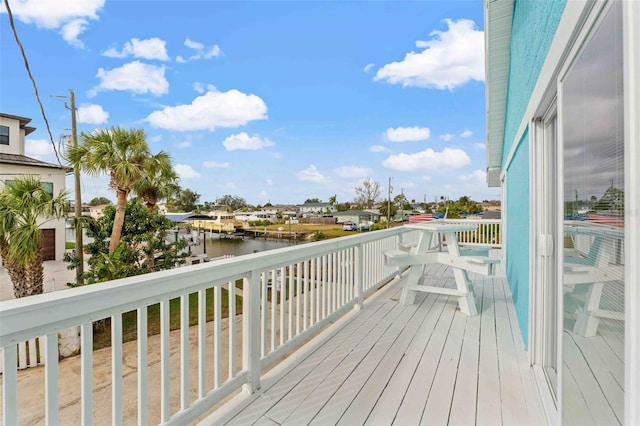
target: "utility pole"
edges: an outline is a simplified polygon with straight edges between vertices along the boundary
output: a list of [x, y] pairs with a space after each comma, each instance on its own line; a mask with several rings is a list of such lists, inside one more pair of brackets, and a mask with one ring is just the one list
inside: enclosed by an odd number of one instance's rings
[[[83, 276], [84, 270], [84, 264], [82, 230], [81, 221], [82, 212], [80, 178], [80, 171], [78, 167], [74, 166], [75, 207], [76, 229], [76, 242], [75, 246], [76, 250], [76, 256], [78, 257], [79, 261], [76, 271], [76, 280], [77, 284], [84, 284]], [[78, 146], [77, 135], [75, 96], [74, 91], [70, 88], [70, 100], [71, 122], [72, 126], [71, 130], [72, 144], [74, 148]]]

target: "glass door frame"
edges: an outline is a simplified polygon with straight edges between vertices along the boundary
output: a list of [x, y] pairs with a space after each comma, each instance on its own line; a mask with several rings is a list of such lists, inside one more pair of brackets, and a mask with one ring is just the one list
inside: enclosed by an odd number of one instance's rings
[[[531, 135], [530, 154], [532, 175], [530, 180], [531, 216], [530, 251], [531, 255], [530, 276], [530, 359], [535, 379], [549, 423], [555, 425], [560, 423], [558, 401], [560, 368], [558, 364], [561, 359], [561, 324], [558, 320], [561, 316], [561, 307], [557, 300], [562, 294], [557, 283], [558, 225], [559, 221], [558, 206], [559, 190], [557, 179], [560, 165], [558, 159], [559, 120], [555, 90], [550, 100], [539, 110], [540, 114], [530, 122]], [[546, 368], [551, 358], [556, 360], [556, 375], [552, 378]], [[549, 132], [553, 125], [553, 133]]]

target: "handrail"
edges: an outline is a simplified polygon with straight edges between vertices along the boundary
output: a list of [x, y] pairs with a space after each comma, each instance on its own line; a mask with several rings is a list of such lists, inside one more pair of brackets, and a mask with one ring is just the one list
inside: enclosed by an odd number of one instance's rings
[[[398, 274], [398, 269], [384, 266], [382, 251], [397, 246], [407, 230], [400, 227], [242, 256], [29, 297], [0, 302], [0, 347], [5, 349], [3, 364], [3, 409], [5, 422], [17, 419], [18, 403], [12, 396], [17, 385], [15, 347], [17, 343], [45, 335], [45, 375], [48, 383], [45, 413], [48, 421], [55, 423], [58, 415], [58, 391], [57, 387], [58, 361], [52, 352], [57, 345], [58, 331], [79, 325], [83, 331], [82, 342], [91, 347], [82, 351], [81, 364], [91, 378], [92, 340], [90, 336], [94, 321], [111, 318], [113, 352], [122, 354], [122, 314], [137, 310], [139, 333], [146, 334], [146, 308], [159, 303], [161, 307], [161, 374], [164, 383], [161, 387], [161, 422], [182, 422], [200, 414], [242, 385], [250, 392], [260, 387], [260, 370], [276, 360], [352, 307], [361, 305], [364, 297]], [[203, 342], [198, 348], [198, 398], [191, 402], [188, 364], [189, 352], [188, 323], [189, 297], [195, 293], [198, 299], [199, 313], [206, 311], [207, 303], [213, 303], [215, 378], [206, 378], [206, 359], [211, 358]], [[169, 300], [181, 298], [181, 408], [176, 414], [169, 411]], [[221, 302], [227, 297], [231, 318], [236, 318], [234, 313], [236, 285], [242, 280], [242, 314], [236, 316], [241, 323], [236, 330], [234, 321], [228, 320], [228, 329], [222, 329]], [[111, 359], [114, 364], [113, 389], [122, 389], [122, 359]], [[83, 414], [92, 411], [92, 389], [89, 381], [82, 391]], [[113, 394], [113, 419], [122, 419], [122, 396]], [[206, 340], [206, 320], [203, 312], [198, 321], [198, 338]], [[140, 395], [138, 417], [146, 419], [146, 395]], [[242, 338], [242, 365], [235, 365], [236, 344]], [[138, 366], [140, 380], [145, 380], [148, 375], [146, 364]], [[222, 353], [222, 339], [228, 339], [228, 354]], [[139, 355], [146, 352], [146, 339], [142, 339]], [[213, 292], [213, 301], [207, 299], [207, 292]], [[143, 393], [147, 386], [139, 386]]]

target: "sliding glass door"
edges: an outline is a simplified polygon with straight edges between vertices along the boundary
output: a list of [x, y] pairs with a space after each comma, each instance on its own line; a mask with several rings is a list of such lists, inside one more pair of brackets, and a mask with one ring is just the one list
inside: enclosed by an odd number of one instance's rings
[[561, 78], [558, 106], [561, 118], [562, 145], [559, 154], [560, 186], [562, 218], [559, 228], [562, 243], [558, 252], [558, 278], [561, 283], [558, 299], [561, 309], [562, 334], [561, 371], [561, 412], [563, 424], [621, 424], [624, 420], [624, 382], [625, 346], [624, 301], [625, 289], [624, 262], [624, 215], [625, 207], [623, 50], [621, 1], [605, 9], [565, 75]]

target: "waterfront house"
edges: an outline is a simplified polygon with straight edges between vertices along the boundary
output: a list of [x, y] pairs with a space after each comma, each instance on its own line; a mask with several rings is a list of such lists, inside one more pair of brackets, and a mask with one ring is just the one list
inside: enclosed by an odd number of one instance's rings
[[333, 213], [332, 215], [336, 220], [338, 224], [346, 222], [352, 222], [359, 226], [361, 223], [368, 224], [378, 222], [380, 217], [379, 213], [375, 213], [366, 211], [358, 210], [347, 210], [349, 211], [337, 212]]
[[318, 202], [318, 203], [312, 202], [297, 205], [297, 209], [302, 217], [310, 217], [314, 216], [327, 214], [331, 214], [337, 211], [337, 209], [334, 205], [330, 205], [329, 203]]
[[[0, 113], [0, 167], [3, 171], [0, 175], [0, 188], [17, 177], [32, 175], [38, 177], [47, 191], [53, 196], [65, 191], [65, 176], [71, 170], [63, 165], [48, 163], [25, 155], [25, 137], [37, 129], [27, 125], [31, 122], [30, 118]], [[43, 239], [43, 260], [62, 260], [65, 248], [65, 220], [63, 218], [48, 221], [42, 225]]]
[[[640, 424], [640, 272], [638, 258], [640, 239], [640, 110], [640, 3], [632, 1], [575, 2], [571, 1], [485, 1], [487, 140], [487, 184], [503, 188], [503, 260], [520, 327], [549, 423], [555, 424]], [[593, 208], [581, 209], [592, 201]]]

